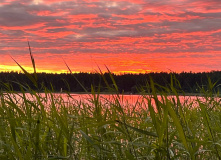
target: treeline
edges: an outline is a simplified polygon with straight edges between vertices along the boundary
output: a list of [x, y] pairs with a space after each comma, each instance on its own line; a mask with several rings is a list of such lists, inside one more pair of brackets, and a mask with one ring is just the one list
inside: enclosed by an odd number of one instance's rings
[[[128, 74], [118, 75], [106, 73], [102, 75], [97, 73], [86, 73], [64, 74], [57, 74], [37, 73], [37, 88], [27, 75], [15, 72], [0, 72], [1, 91], [7, 91], [8, 86], [15, 91], [20, 91], [22, 84], [28, 91], [28, 87], [41, 91], [42, 91], [46, 88], [55, 92], [65, 91], [72, 92], [84, 92], [85, 88], [90, 93], [92, 85], [97, 91], [99, 87], [100, 92], [109, 92], [110, 90], [109, 86], [114, 88], [114, 83], [112, 79], [113, 78], [120, 92], [131, 93], [136, 93], [144, 90], [148, 91], [151, 78], [157, 85], [160, 90], [161, 86], [168, 87], [172, 84], [174, 87], [187, 93], [196, 93], [200, 92], [200, 88], [209, 89], [210, 82], [214, 84], [215, 82], [214, 90], [217, 91], [221, 89], [219, 84], [221, 84], [221, 71], [214, 71], [210, 72], [194, 73], [189, 72], [175, 73], [168, 73], [164, 72], [158, 73], [136, 74]], [[171, 79], [173, 79], [173, 83], [171, 83]], [[34, 77], [33, 73], [31, 76]]]

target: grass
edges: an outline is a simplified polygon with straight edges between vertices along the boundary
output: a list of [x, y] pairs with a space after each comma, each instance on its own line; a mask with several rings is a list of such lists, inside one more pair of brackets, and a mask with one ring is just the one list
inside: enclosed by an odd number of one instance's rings
[[87, 101], [75, 101], [72, 97], [68, 95], [66, 100], [60, 96], [56, 96], [51, 92], [46, 89], [44, 94], [40, 94], [33, 90], [29, 89], [29, 94], [21, 93], [17, 93], [10, 90], [7, 92], [1, 92], [0, 121], [0, 159], [102, 159], [220, 159], [221, 149], [221, 123], [220, 100], [217, 100], [212, 97], [197, 98], [193, 101], [198, 104], [193, 106], [192, 101], [187, 103], [181, 104], [178, 96], [173, 97], [167, 96], [166, 92], [159, 95], [154, 94], [151, 96], [143, 94], [143, 101], [140, 101], [129, 107], [121, 102], [121, 95], [113, 95], [114, 99], [104, 101], [99, 94], [92, 93], [91, 98]]
[[[72, 159], [76, 160], [80, 159], [91, 160], [127, 159], [131, 160], [160, 159], [170, 160], [177, 159], [220, 159], [221, 155], [221, 106], [220, 100], [213, 97], [212, 91], [213, 84], [209, 81], [211, 87], [211, 91], [206, 91], [202, 89], [203, 98], [199, 97], [186, 103], [182, 103], [177, 90], [172, 86], [179, 84], [171, 75], [171, 84], [166, 88], [158, 85], [151, 81], [140, 90], [147, 90], [151, 95], [142, 92], [142, 100], [132, 105], [122, 103], [122, 96], [118, 92], [117, 86], [109, 71], [113, 83], [114, 89], [107, 85], [110, 89], [116, 91], [112, 100], [102, 99], [99, 90], [95, 92], [93, 85], [89, 101], [75, 101], [68, 92], [66, 100], [60, 96], [56, 96], [48, 89], [44, 88], [45, 92], [40, 94], [24, 84], [20, 84], [22, 92], [20, 93], [14, 92], [8, 84], [1, 84], [2, 91], [0, 93], [1, 102], [0, 107], [0, 159], [12, 160], [17, 159], [23, 160], [38, 159]], [[24, 72], [37, 87], [37, 77], [28, 73], [19, 65]], [[36, 74], [34, 58], [31, 56], [33, 67]], [[174, 96], [171, 99], [171, 92]]]

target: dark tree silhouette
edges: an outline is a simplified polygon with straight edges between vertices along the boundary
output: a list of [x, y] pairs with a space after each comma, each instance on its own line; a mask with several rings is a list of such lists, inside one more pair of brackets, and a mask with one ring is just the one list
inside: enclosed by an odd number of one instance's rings
[[[6, 92], [7, 88], [5, 84], [9, 85], [15, 91], [21, 91], [20, 83], [25, 86], [29, 86], [30, 88], [35, 89], [42, 91], [47, 88], [55, 92], [59, 92], [62, 88], [63, 91], [76, 92], [84, 92], [86, 88], [90, 93], [91, 89], [91, 86], [95, 87], [97, 90], [99, 86], [101, 92], [109, 92], [108, 87], [103, 79], [105, 79], [109, 86], [113, 86], [113, 82], [111, 78], [109, 72], [102, 75], [97, 73], [76, 73], [72, 75], [70, 74], [55, 74], [41, 73], [37, 73], [38, 81], [38, 88], [36, 88], [26, 75], [21, 73], [15, 72], [1, 72], [0, 74], [1, 90]], [[220, 90], [221, 78], [221, 71], [213, 71], [211, 72], [207, 72], [193, 73], [189, 72], [175, 73], [168, 73], [164, 72], [158, 73], [136, 74], [128, 74], [118, 75], [112, 74], [112, 78], [113, 77], [119, 89], [119, 92], [130, 93], [135, 93], [139, 92], [139, 88], [144, 86], [148, 86], [151, 77], [155, 83], [161, 86], [169, 87], [171, 80], [171, 76], [176, 78], [177, 82], [179, 82], [183, 91], [187, 93], [195, 93], [199, 92], [199, 87], [207, 89], [208, 83], [208, 78], [210, 78], [212, 83], [216, 83], [214, 90], [216, 91]], [[180, 89], [178, 85], [174, 85], [175, 88]]]

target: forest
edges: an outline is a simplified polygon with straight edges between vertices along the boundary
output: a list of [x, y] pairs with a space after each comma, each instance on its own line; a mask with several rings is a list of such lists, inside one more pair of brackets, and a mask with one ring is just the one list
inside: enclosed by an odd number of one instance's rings
[[46, 88], [54, 92], [60, 92], [61, 90], [64, 92], [91, 92], [91, 87], [95, 88], [95, 91], [106, 92], [110, 92], [110, 88], [114, 88], [114, 83], [118, 88], [119, 93], [126, 93], [133, 94], [138, 93], [143, 91], [148, 92], [148, 88], [151, 78], [155, 84], [157, 84], [158, 88], [168, 87], [172, 84], [176, 89], [180, 90], [180, 92], [191, 93], [199, 93], [203, 87], [206, 91], [212, 84], [215, 92], [220, 91], [221, 77], [221, 71], [212, 71], [210, 72], [206, 72], [194, 73], [190, 72], [174, 73], [169, 73], [163, 72], [157, 73], [135, 74], [126, 74], [118, 75], [110, 73], [103, 73], [105, 74], [97, 73], [78, 73], [68, 74], [36, 73], [36, 81], [37, 85], [34, 85], [32, 80], [31, 82], [30, 77], [34, 77], [34, 74], [27, 75], [22, 73], [14, 72], [0, 72], [1, 91], [13, 90], [14, 91], [21, 91], [21, 85], [30, 87], [39, 91], [44, 91], [45, 87]]

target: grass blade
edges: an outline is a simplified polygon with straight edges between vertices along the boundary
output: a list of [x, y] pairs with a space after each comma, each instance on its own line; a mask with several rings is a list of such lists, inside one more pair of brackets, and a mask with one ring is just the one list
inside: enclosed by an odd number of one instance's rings
[[28, 42], [29, 51], [32, 63], [32, 64], [34, 71], [34, 76], [36, 81], [37, 81], [37, 77], [36, 70], [35, 62], [31, 49], [29, 41]]

